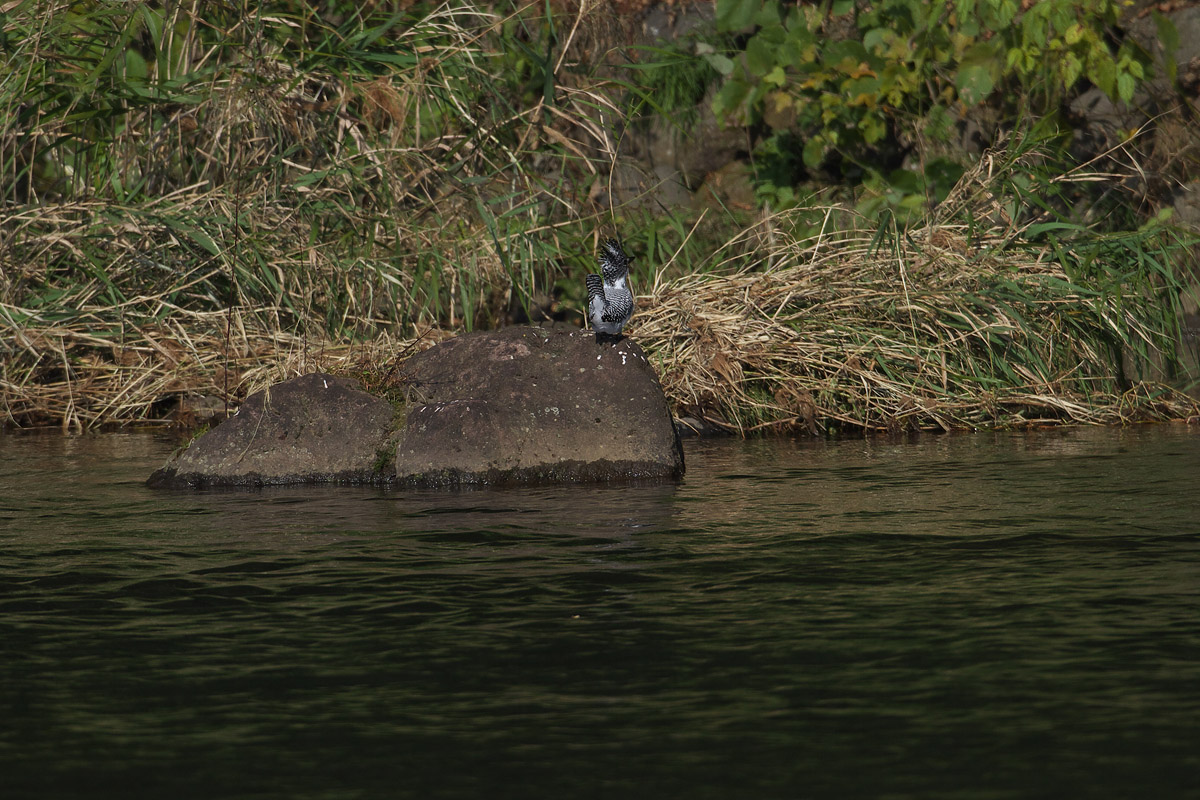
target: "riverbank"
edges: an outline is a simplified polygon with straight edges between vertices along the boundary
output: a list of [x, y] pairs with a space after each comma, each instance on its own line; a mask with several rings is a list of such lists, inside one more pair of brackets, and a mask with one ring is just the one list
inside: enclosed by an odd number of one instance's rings
[[[832, 227], [813, 235], [790, 213], [770, 215], [731, 238], [700, 265], [659, 264], [636, 290], [639, 308], [626, 332], [646, 349], [677, 416], [699, 418], [736, 433], [828, 433], [986, 428], [1062, 423], [1112, 424], [1198, 417], [1200, 403], [1169, 384], [1162, 365], [1177, 355], [1177, 286], [1167, 274], [1138, 273], [1137, 264], [1168, 264], [1182, 245], [1166, 228], [1076, 240], [1047, 236], [1047, 226], [974, 228], [960, 220], [986, 218], [986, 208], [949, 205], [922, 227], [899, 230], [833, 227], [848, 217], [842, 209], [825, 210]], [[56, 425], [78, 431], [113, 424], [197, 425], [272, 383], [317, 370], [352, 376], [371, 388], [388, 384], [410, 355], [467, 329], [463, 326], [415, 324], [415, 335], [323, 336], [322, 314], [339, 311], [310, 292], [303, 307], [287, 295], [277, 304], [194, 311], [179, 300], [203, 275], [113, 304], [104, 293], [121, 290], [106, 273], [71, 285], [75, 294], [39, 308], [3, 305], [4, 324], [9, 331], [1, 398], [9, 425]], [[68, 250], [78, 238], [95, 238], [95, 228], [26, 237]], [[962, 197], [995, 197], [969, 178], [961, 186]], [[108, 245], [119, 249], [130, 232], [113, 228]], [[1072, 232], [1056, 224], [1048, 229], [1061, 236]], [[299, 321], [286, 330], [282, 321], [299, 314]], [[45, 224], [45, 215], [26, 224]]]
[[[1191, 235], [1171, 228], [1165, 215], [1111, 228], [1071, 220], [1068, 212], [1090, 196], [1080, 188], [1115, 179], [1062, 163], [1053, 136], [1000, 136], [953, 185], [799, 198], [746, 168], [752, 123], [716, 125], [710, 112], [713, 55], [693, 42], [666, 55], [619, 45], [632, 34], [602, 14], [468, 7], [360, 18], [324, 16], [306, 2], [292, 2], [277, 16], [174, 9], [169, 19], [149, 4], [103, 5], [80, 17], [64, 2], [37, 16], [19, 8], [2, 19], [6, 40], [16, 43], [0, 85], [4, 163], [0, 242], [0, 422], [80, 431], [111, 425], [196, 425], [235, 408], [247, 395], [283, 379], [320, 369], [384, 386], [410, 355], [458, 332], [516, 324], [582, 325], [583, 285], [600, 237], [618, 234], [633, 254], [638, 309], [628, 330], [653, 360], [675, 412], [742, 434], [942, 430], [1072, 422], [1109, 423], [1197, 417], [1200, 406], [1183, 392], [1199, 375], [1182, 328], [1189, 312]], [[729, 149], [732, 168], [696, 162], [698, 187], [673, 184], [637, 153], [663, 147], [647, 130], [688, 121], [687, 107], [699, 115], [680, 141]]]

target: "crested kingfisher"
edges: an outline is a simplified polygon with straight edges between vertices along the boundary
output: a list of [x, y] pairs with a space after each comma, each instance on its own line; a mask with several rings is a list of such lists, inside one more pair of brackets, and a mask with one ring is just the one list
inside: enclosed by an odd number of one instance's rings
[[631, 260], [617, 239], [609, 238], [602, 245], [598, 260], [602, 274], [588, 274], [585, 279], [588, 293], [588, 318], [598, 339], [603, 336], [615, 338], [620, 336], [623, 328], [632, 316], [634, 306], [632, 293], [627, 284], [627, 277]]

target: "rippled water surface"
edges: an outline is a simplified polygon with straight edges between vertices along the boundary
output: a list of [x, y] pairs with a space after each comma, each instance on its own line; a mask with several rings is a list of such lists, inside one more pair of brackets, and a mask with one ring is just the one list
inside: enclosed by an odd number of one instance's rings
[[1182, 427], [931, 437], [912, 442], [698, 442], [687, 447], [688, 475], [681, 485], [419, 493], [341, 487], [188, 494], [147, 490], [141, 483], [172, 447], [146, 434], [114, 434], [85, 438], [0, 434], [0, 794], [7, 798], [731, 797], [1199, 797], [1200, 782], [1200, 434]]

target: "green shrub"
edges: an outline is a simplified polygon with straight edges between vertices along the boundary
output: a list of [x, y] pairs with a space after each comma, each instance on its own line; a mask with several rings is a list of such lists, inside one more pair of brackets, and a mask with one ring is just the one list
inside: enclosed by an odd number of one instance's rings
[[[744, 45], [732, 55], [714, 53], [706, 57], [725, 77], [713, 109], [729, 123], [762, 127], [767, 133], [761, 152], [769, 164], [791, 159], [793, 170], [774, 168], [771, 181], [797, 182], [819, 171], [863, 188], [874, 201], [904, 213], [942, 199], [961, 174], [961, 166], [943, 158], [914, 169], [902, 165], [918, 142], [937, 145], [951, 141], [962, 118], [986, 106], [994, 119], [1051, 119], [1086, 80], [1117, 100], [1130, 101], [1138, 84], [1149, 76], [1149, 55], [1129, 40], [1110, 45], [1110, 35], [1125, 4], [1116, 0], [1042, 0], [1023, 10], [1018, 0], [959, 0], [931, 3], [916, 0], [887, 0], [866, 4], [847, 0], [818, 4], [794, 4], [771, 0], [717, 0], [718, 32], [742, 34]], [[1159, 17], [1162, 39], [1170, 47], [1174, 33], [1170, 23]]]

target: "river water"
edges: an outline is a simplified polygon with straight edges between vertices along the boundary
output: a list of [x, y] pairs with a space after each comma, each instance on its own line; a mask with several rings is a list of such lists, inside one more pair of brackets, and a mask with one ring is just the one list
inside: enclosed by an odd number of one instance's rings
[[1176, 427], [937, 436], [902, 442], [695, 442], [687, 446], [688, 475], [680, 485], [422, 493], [334, 487], [198, 493], [151, 491], [141, 483], [169, 455], [171, 443], [144, 433], [73, 437], [0, 433], [0, 795], [6, 798], [550, 798], [851, 798], [1200, 797], [1200, 430]]

